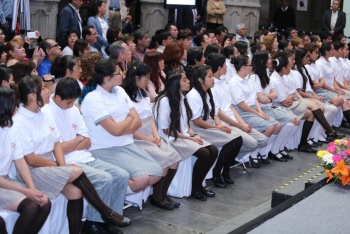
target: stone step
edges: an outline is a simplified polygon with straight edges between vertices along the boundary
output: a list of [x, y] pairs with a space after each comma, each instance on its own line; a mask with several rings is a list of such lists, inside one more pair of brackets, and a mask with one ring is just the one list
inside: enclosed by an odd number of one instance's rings
[[271, 206], [272, 208], [278, 205], [307, 188], [323, 179], [324, 177], [324, 169], [321, 164], [310, 169], [279, 187], [275, 189], [272, 193]]

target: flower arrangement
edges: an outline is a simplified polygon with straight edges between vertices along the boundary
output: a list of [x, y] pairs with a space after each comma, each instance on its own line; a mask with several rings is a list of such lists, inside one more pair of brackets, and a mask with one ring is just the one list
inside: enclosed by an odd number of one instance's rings
[[322, 150], [318, 151], [317, 156], [322, 159], [323, 166], [325, 170], [326, 177], [328, 178], [327, 183], [333, 179], [335, 184], [338, 180], [344, 186], [350, 186], [350, 171], [349, 173], [350, 165], [350, 139], [344, 139], [338, 139], [328, 144], [327, 150]]

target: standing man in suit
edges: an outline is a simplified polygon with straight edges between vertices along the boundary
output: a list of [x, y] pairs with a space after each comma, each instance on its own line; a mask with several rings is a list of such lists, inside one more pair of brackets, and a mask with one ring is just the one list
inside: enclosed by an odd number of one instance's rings
[[294, 28], [296, 27], [295, 12], [293, 8], [288, 5], [288, 0], [282, 0], [282, 7], [277, 8], [272, 18], [272, 22], [273, 26], [279, 29], [285, 29], [289, 27], [293, 27]]
[[58, 28], [59, 32], [58, 39], [59, 44], [62, 48], [66, 46], [66, 42], [65, 37], [67, 33], [71, 30], [75, 30], [79, 32], [80, 36], [82, 32], [82, 20], [79, 13], [79, 10], [82, 4], [82, 0], [70, 0], [69, 4], [66, 5], [62, 10], [59, 17], [59, 23]]
[[343, 34], [344, 34], [344, 30], [346, 23], [346, 16], [344, 12], [340, 10], [340, 0], [334, 0], [332, 5], [332, 9], [326, 10], [323, 16], [322, 25], [323, 31], [325, 31], [329, 32], [333, 35], [333, 39], [336, 35]]

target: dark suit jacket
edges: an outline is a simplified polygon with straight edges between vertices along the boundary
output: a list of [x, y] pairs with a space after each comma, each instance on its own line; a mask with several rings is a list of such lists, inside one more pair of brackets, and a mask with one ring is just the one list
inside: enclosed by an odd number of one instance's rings
[[[338, 17], [335, 26], [334, 31], [334, 35], [338, 34], [342, 34], [344, 33], [343, 29], [345, 28], [346, 22], [346, 16], [344, 12], [339, 10], [338, 13]], [[331, 31], [330, 27], [332, 12], [332, 10], [326, 10], [323, 16], [322, 25], [322, 29], [325, 31]]]
[[67, 45], [65, 37], [67, 33], [71, 30], [75, 30], [79, 32], [81, 36], [80, 26], [79, 25], [81, 24], [78, 16], [73, 9], [69, 4], [63, 8], [60, 14], [59, 19], [58, 32], [59, 30], [58, 41], [59, 45], [63, 48]]
[[295, 28], [296, 26], [295, 12], [293, 8], [289, 6], [288, 5], [288, 9], [284, 12], [285, 11], [282, 11], [281, 7], [277, 8], [272, 18], [272, 23], [273, 21], [274, 26], [280, 29], [285, 29], [289, 27], [291, 27]]

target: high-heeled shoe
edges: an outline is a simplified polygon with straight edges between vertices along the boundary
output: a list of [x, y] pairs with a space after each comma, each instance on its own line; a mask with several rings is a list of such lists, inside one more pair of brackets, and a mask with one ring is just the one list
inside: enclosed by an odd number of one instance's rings
[[259, 153], [257, 154], [259, 155], [257, 155], [264, 164], [270, 164], [270, 160], [268, 158], [264, 159], [262, 155]]
[[249, 158], [249, 163], [251, 168], [260, 168], [259, 164], [258, 163], [257, 159], [253, 159], [250, 155]]
[[230, 184], [234, 184], [234, 181], [231, 177], [229, 173], [222, 173], [222, 177], [223, 177], [225, 183]]
[[212, 180], [215, 186], [221, 188], [226, 188], [226, 185], [221, 178], [221, 176], [217, 176], [219, 177], [213, 177]]

